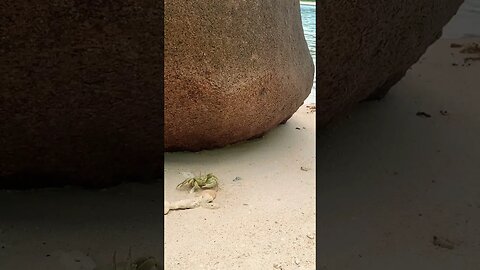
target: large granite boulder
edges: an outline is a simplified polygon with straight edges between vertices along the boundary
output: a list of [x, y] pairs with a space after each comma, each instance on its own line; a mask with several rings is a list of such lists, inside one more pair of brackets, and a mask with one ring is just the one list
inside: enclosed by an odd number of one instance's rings
[[381, 99], [391, 87], [403, 77], [408, 69], [421, 57], [429, 46], [441, 36], [442, 28], [456, 12], [463, 0], [409, 0], [405, 1], [375, 0], [356, 1], [346, 0], [323, 0], [317, 2], [317, 90], [317, 119], [320, 124], [326, 124], [359, 101], [367, 99]]
[[3, 0], [0, 6], [0, 187], [28, 187], [73, 184], [102, 186], [125, 180], [152, 180], [163, 175], [162, 104], [161, 79], [163, 75], [162, 57], [162, 1], [129, 0], [125, 1], [72, 1], [62, 0], [48, 1], [18, 0]]
[[218, 147], [260, 136], [266, 132], [289, 119], [305, 100], [312, 87], [314, 68], [303, 33], [298, 0], [263, 0], [241, 1], [234, 0], [216, 1], [194, 0], [165, 0], [165, 7], [165, 143], [166, 150], [197, 150]]

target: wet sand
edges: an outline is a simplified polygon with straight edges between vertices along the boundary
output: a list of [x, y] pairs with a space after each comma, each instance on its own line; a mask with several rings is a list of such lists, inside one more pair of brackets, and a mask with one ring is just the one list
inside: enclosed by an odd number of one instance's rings
[[314, 5], [312, 6], [316, 5], [316, 2], [301, 1], [300, 0], [300, 4], [303, 5]]

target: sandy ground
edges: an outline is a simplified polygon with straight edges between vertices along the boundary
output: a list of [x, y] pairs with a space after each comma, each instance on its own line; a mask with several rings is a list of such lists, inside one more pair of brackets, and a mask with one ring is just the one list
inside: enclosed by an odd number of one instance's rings
[[157, 256], [163, 252], [163, 246], [159, 239], [163, 233], [161, 226], [163, 221], [162, 215], [163, 203], [159, 198], [163, 188], [161, 183], [156, 184], [127, 184], [104, 190], [86, 190], [78, 188], [49, 189], [30, 191], [0, 191], [0, 270], [9, 270], [32, 269], [39, 270], [112, 270], [113, 255], [115, 251], [118, 264], [125, 263], [130, 248], [133, 257], [146, 256]]
[[[171, 201], [186, 198], [186, 194], [175, 189], [176, 185], [184, 179], [182, 172], [196, 173], [213, 173], [220, 178], [220, 188], [215, 202], [221, 207], [215, 210], [202, 208], [170, 212], [165, 218], [165, 269], [315, 269], [315, 114], [310, 112], [304, 104], [287, 123], [269, 133], [263, 138], [217, 150], [205, 151], [197, 153], [168, 153], [165, 158], [165, 199]], [[237, 176], [241, 180], [233, 181]], [[309, 170], [303, 171], [301, 167]]]
[[[317, 220], [319, 229], [317, 233], [318, 261], [322, 270], [444, 269], [476, 270], [480, 268], [480, 60], [464, 64], [464, 58], [476, 56], [459, 54], [459, 48], [450, 48], [451, 43], [469, 43], [480, 39], [458, 40], [444, 40], [435, 43], [421, 59], [381, 102], [363, 103], [354, 110], [349, 117], [326, 130], [318, 130], [317, 153]], [[432, 117], [416, 116], [417, 112], [425, 112]]]

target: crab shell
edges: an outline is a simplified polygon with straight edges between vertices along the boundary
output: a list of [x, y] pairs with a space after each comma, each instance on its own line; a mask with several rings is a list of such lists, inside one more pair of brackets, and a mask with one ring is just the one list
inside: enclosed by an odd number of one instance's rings
[[207, 174], [206, 176], [202, 176], [190, 178], [188, 178], [178, 185], [177, 184], [177, 189], [183, 189], [186, 187], [190, 187], [194, 190], [199, 188], [203, 189], [207, 189], [216, 187], [218, 184], [218, 178], [212, 174]]

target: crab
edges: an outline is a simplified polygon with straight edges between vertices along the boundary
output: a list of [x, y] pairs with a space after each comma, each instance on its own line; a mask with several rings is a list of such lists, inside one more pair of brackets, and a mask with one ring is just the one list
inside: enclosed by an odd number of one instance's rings
[[210, 173], [202, 176], [201, 174], [199, 175], [201, 176], [188, 178], [178, 185], [177, 184], [177, 189], [181, 190], [183, 189], [187, 189], [191, 188], [190, 193], [194, 192], [200, 189], [209, 189], [216, 188], [218, 185], [218, 179], [214, 174]]

